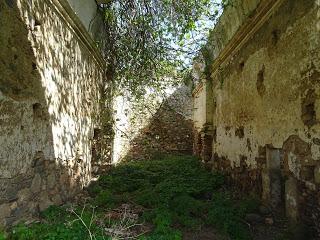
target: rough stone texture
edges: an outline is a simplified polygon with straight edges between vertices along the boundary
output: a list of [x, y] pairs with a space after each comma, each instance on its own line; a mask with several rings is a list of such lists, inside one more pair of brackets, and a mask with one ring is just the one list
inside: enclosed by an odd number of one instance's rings
[[126, 98], [118, 97], [115, 104], [116, 114], [116, 130], [114, 139], [113, 158], [114, 164], [124, 159], [132, 158], [139, 159], [147, 159], [157, 153], [192, 153], [193, 127], [191, 119], [192, 111], [192, 104], [191, 91], [190, 87], [184, 85], [179, 87], [168, 87], [166, 93], [162, 95], [151, 93], [139, 101], [135, 100], [127, 101]]
[[211, 61], [212, 60], [216, 59], [242, 25], [244, 23], [250, 18], [256, 9], [260, 2], [264, 2], [261, 0], [233, 0], [231, 6], [232, 7], [227, 8], [219, 19], [218, 23], [211, 33], [209, 39], [210, 44], [205, 45], [205, 51], [207, 51], [211, 54], [205, 57], [209, 57]]
[[285, 188], [286, 190], [285, 195], [286, 207], [286, 211], [287, 215], [291, 220], [296, 221], [298, 220], [298, 197], [297, 182], [295, 178], [291, 177], [286, 181]]
[[138, 135], [130, 143], [130, 148], [126, 156], [129, 159], [148, 159], [159, 154], [192, 154], [193, 150], [192, 148], [193, 144], [193, 125], [191, 119], [186, 119], [180, 114], [168, 107], [169, 106], [163, 105], [150, 120], [150, 124], [143, 128]]
[[[212, 81], [213, 87], [209, 90], [213, 95], [213, 102], [211, 106], [213, 113], [213, 151], [212, 165], [227, 172], [232, 180], [243, 189], [253, 188], [262, 193], [263, 198], [270, 200], [270, 205], [280, 193], [282, 200], [286, 192], [289, 197], [286, 202], [288, 216], [310, 223], [320, 234], [319, 223], [315, 220], [319, 213], [319, 182], [320, 148], [318, 139], [320, 130], [319, 118], [320, 106], [319, 96], [320, 92], [320, 43], [319, 38], [320, 28], [319, 1], [311, 0], [304, 1], [294, 0], [285, 0], [267, 17], [265, 22], [257, 27], [257, 31], [251, 35], [251, 31], [256, 25], [251, 25], [257, 14], [264, 11], [262, 7], [277, 1], [252, 1], [252, 5], [247, 1], [235, 1], [241, 3], [230, 7], [222, 17], [212, 35], [206, 48], [207, 60], [207, 81]], [[282, 153], [275, 159], [274, 166], [270, 169], [267, 148], [278, 149]], [[227, 57], [221, 58], [232, 45], [234, 48]], [[227, 17], [230, 12], [239, 17], [234, 20]], [[211, 105], [198, 104], [197, 108], [204, 108]], [[250, 28], [241, 28], [241, 25], [250, 26]], [[297, 198], [296, 204], [292, 204], [294, 198]], [[297, 195], [293, 194], [296, 185]], [[245, 39], [243, 45], [239, 38]], [[291, 180], [285, 184], [286, 177]], [[207, 93], [197, 93], [197, 95], [204, 95]], [[245, 9], [250, 9], [245, 15]], [[232, 21], [238, 22], [233, 26]]]
[[[217, 144], [215, 144], [215, 152], [229, 158], [234, 165], [239, 165], [240, 154], [247, 155], [247, 164], [255, 168], [256, 164], [255, 159], [258, 155], [258, 148], [272, 143], [274, 147], [282, 148], [283, 143], [292, 135], [296, 135], [312, 145], [312, 158], [319, 159], [319, 147], [312, 143], [312, 138], [316, 136], [315, 132], [319, 126], [317, 125], [310, 129], [308, 125], [305, 125], [301, 117], [303, 112], [302, 104], [309, 88], [318, 88], [316, 74], [319, 62], [318, 40], [317, 36], [318, 32], [315, 28], [316, 24], [316, 9], [312, 0], [300, 5], [297, 1], [290, 1], [281, 8], [276, 15], [269, 20], [246, 46], [240, 50], [233, 60], [221, 71], [224, 81], [221, 87], [216, 76], [212, 76], [215, 84], [214, 91], [216, 106], [214, 116], [214, 123], [217, 127]], [[262, 68], [264, 71], [264, 84], [267, 90], [262, 98], [259, 94], [256, 83]], [[279, 30], [278, 40], [276, 45], [265, 40], [273, 34], [274, 28]], [[244, 127], [244, 138], [236, 137], [236, 132], [239, 127]], [[245, 64], [240, 74], [236, 67], [243, 60]], [[247, 145], [247, 137], [251, 141], [250, 149]], [[290, 68], [286, 66], [290, 60]], [[307, 45], [305, 39], [309, 39]], [[314, 108], [318, 108], [317, 103]]]
[[61, 6], [56, 4], [66, 1], [22, 0], [0, 2], [0, 146], [0, 225], [9, 225], [14, 224], [19, 220], [25, 220], [37, 214], [38, 210], [42, 210], [53, 204], [60, 204], [68, 200], [79, 190], [89, 182], [91, 177], [91, 147], [94, 128], [98, 125], [99, 101], [99, 89], [104, 77], [103, 62], [96, 56], [100, 55], [93, 50], [92, 38], [85, 41], [84, 35], [79, 35], [80, 28], [74, 23], [68, 12], [61, 12]]
[[[264, 197], [263, 200], [270, 204], [273, 208], [274, 209], [281, 207], [282, 203], [282, 190], [283, 181], [281, 173], [281, 164], [282, 152], [280, 149], [276, 149], [269, 146], [267, 146], [266, 149], [266, 164], [262, 172], [262, 178], [265, 177], [269, 178], [268, 185], [264, 185], [264, 186], [263, 190], [266, 195], [263, 194]], [[266, 175], [268, 176], [263, 176]]]
[[215, 138], [216, 131], [213, 127], [212, 121], [213, 109], [212, 105], [213, 105], [212, 85], [210, 79], [209, 81], [204, 73], [205, 69], [204, 67], [205, 65], [204, 60], [202, 55], [200, 55], [193, 65], [193, 76], [197, 86], [192, 95], [193, 97], [193, 113], [192, 117], [194, 126], [194, 134], [193, 132], [194, 139], [193, 150], [194, 154], [200, 157], [205, 163], [209, 163], [212, 157], [212, 142]]
[[193, 118], [194, 126], [196, 131], [200, 132], [203, 126], [206, 124], [207, 120], [206, 107], [202, 107], [205, 106], [207, 101], [206, 98], [206, 88], [205, 83], [200, 83], [196, 93], [193, 94], [194, 98], [193, 105]]

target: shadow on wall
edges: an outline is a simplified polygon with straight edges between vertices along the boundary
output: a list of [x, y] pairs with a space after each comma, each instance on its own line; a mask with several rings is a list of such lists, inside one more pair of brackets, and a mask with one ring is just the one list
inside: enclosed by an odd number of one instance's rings
[[10, 225], [29, 218], [53, 204], [59, 205], [74, 196], [76, 192], [89, 182], [91, 177], [91, 150], [94, 128], [97, 121], [96, 115], [99, 111], [99, 85], [102, 81], [103, 73], [101, 66], [95, 61], [86, 47], [68, 26], [65, 21], [46, 1], [38, 0], [30, 2], [24, 0], [14, 1], [0, 1], [0, 18], [2, 23], [0, 27], [0, 143], [0, 225]]
[[159, 109], [151, 117], [147, 126], [141, 129], [138, 135], [130, 141], [130, 147], [125, 159], [149, 159], [159, 154], [193, 154], [193, 125], [192, 120], [188, 118], [188, 114], [184, 115], [179, 107], [181, 103], [177, 102], [180, 94], [181, 94], [180, 89], [177, 89], [170, 97], [163, 101]]

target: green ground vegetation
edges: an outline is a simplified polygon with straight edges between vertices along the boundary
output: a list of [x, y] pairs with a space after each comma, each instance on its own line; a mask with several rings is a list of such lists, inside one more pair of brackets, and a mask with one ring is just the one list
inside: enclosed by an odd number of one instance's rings
[[[251, 239], [247, 224], [242, 221], [246, 213], [251, 212], [259, 205], [254, 198], [235, 200], [232, 194], [226, 190], [224, 176], [219, 173], [206, 171], [199, 160], [191, 156], [159, 156], [150, 161], [139, 161], [123, 163], [112, 169], [108, 174], [103, 176], [89, 187], [88, 191], [91, 198], [85, 206], [73, 206], [51, 207], [42, 213], [41, 221], [27, 226], [23, 224], [16, 226], [9, 232], [7, 237], [0, 235], [0, 239], [24, 240], [43, 239], [54, 240], [117, 239], [107, 235], [105, 230], [117, 226], [124, 225], [121, 229], [128, 229], [134, 225], [148, 224], [151, 229], [144, 234], [135, 235], [135, 239], [146, 240], [181, 240], [184, 229], [192, 229], [199, 232], [203, 226], [211, 227], [232, 239], [239, 240]], [[136, 219], [112, 219], [106, 217], [106, 213], [128, 203], [141, 209]]]

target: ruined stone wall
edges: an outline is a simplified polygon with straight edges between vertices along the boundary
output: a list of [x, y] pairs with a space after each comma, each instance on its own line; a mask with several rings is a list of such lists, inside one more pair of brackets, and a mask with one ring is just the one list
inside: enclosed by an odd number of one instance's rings
[[[320, 196], [319, 187], [320, 147], [319, 143], [320, 125], [319, 121], [320, 103], [320, 37], [319, 1], [311, 0], [304, 1], [294, 0], [285, 0], [281, 1], [259, 1], [253, 9], [244, 15], [244, 6], [240, 7], [236, 4], [227, 9], [225, 17], [221, 19], [213, 33], [206, 49], [209, 78], [213, 85], [212, 89], [213, 99], [210, 106], [213, 110], [213, 125], [212, 158], [211, 163], [214, 167], [226, 171], [242, 190], [255, 189], [261, 193], [264, 200], [275, 207], [279, 207], [284, 201], [287, 214], [291, 219], [304, 221], [315, 227], [319, 233]], [[241, 23], [235, 32], [228, 22], [227, 15], [231, 12], [237, 12]], [[248, 1], [239, 1], [246, 5]], [[226, 35], [215, 34], [222, 32]]]
[[200, 157], [205, 162], [210, 161], [212, 156], [212, 140], [213, 136], [212, 119], [212, 98], [211, 83], [205, 79], [200, 79], [200, 81], [193, 93], [193, 138], [194, 136], [193, 145], [193, 152], [196, 156]]
[[181, 114], [173, 110], [170, 105], [165, 103], [150, 119], [150, 123], [140, 130], [138, 135], [130, 141], [130, 147], [126, 157], [128, 159], [151, 159], [152, 157], [156, 157], [163, 154], [192, 154], [193, 148], [193, 125], [191, 119], [187, 119]]
[[60, 204], [73, 197], [75, 193], [89, 182], [91, 177], [91, 162], [92, 140], [94, 133], [94, 128], [99, 125], [98, 117], [99, 111], [99, 94], [101, 85], [104, 78], [104, 62], [92, 39], [79, 19], [69, 6], [66, 1], [46, 0], [7, 0], [0, 3], [0, 147], [0, 225], [10, 225], [22, 220], [30, 219], [42, 210], [53, 204]]
[[157, 154], [169, 153], [173, 154], [186, 153], [192, 154], [192, 137], [193, 133], [192, 114], [192, 106], [191, 89], [187, 86], [176, 87], [168, 88], [166, 93], [162, 95], [151, 91], [143, 99], [127, 101], [124, 97], [119, 97], [116, 106], [116, 116], [114, 146], [114, 150], [113, 162], [117, 163], [124, 159], [148, 159]]
[[195, 87], [192, 94], [193, 100], [193, 112], [192, 116], [193, 124], [193, 138], [194, 136], [193, 145], [193, 153], [197, 156], [201, 158], [203, 162], [207, 162], [211, 160], [212, 153], [213, 127], [212, 121], [213, 111], [212, 107], [213, 97], [211, 89], [212, 89], [212, 84], [210, 79], [206, 74], [207, 69], [203, 54], [201, 54], [193, 61], [193, 69], [192, 74]]

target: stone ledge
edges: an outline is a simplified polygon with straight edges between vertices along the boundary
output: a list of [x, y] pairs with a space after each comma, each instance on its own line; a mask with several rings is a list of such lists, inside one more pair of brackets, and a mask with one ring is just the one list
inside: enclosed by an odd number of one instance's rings
[[201, 82], [199, 83], [198, 83], [192, 93], [192, 96], [195, 97], [201, 92], [202, 92], [204, 84], [205, 83]]
[[99, 66], [101, 68], [104, 70], [105, 68], [106, 63], [100, 51], [93, 40], [81, 21], [75, 13], [69, 4], [66, 0], [45, 0], [48, 4], [52, 6], [52, 7], [72, 29], [75, 33], [75, 34], [79, 39], [85, 46], [92, 55]]
[[[250, 17], [248, 17], [238, 30], [235, 33], [228, 43], [224, 46], [222, 50], [220, 51], [210, 67], [211, 69], [211, 77], [213, 77], [219, 69], [235, 55], [237, 51], [243, 47], [250, 39], [262, 26], [272, 15], [279, 7], [285, 0], [265, 0], [260, 3], [257, 8], [252, 12], [256, 13]], [[203, 89], [203, 83], [201, 82], [196, 85], [196, 86], [193, 92], [193, 97], [197, 96]], [[220, 21], [216, 27], [217, 29], [224, 25]]]
[[256, 9], [254, 15], [246, 20], [246, 22], [241, 26], [228, 43], [219, 54], [217, 58], [214, 61], [211, 67], [211, 77], [227, 62], [234, 56], [236, 52], [244, 46], [250, 39], [262, 26], [272, 15], [280, 6], [285, 0], [271, 0], [269, 1], [262, 1]]

